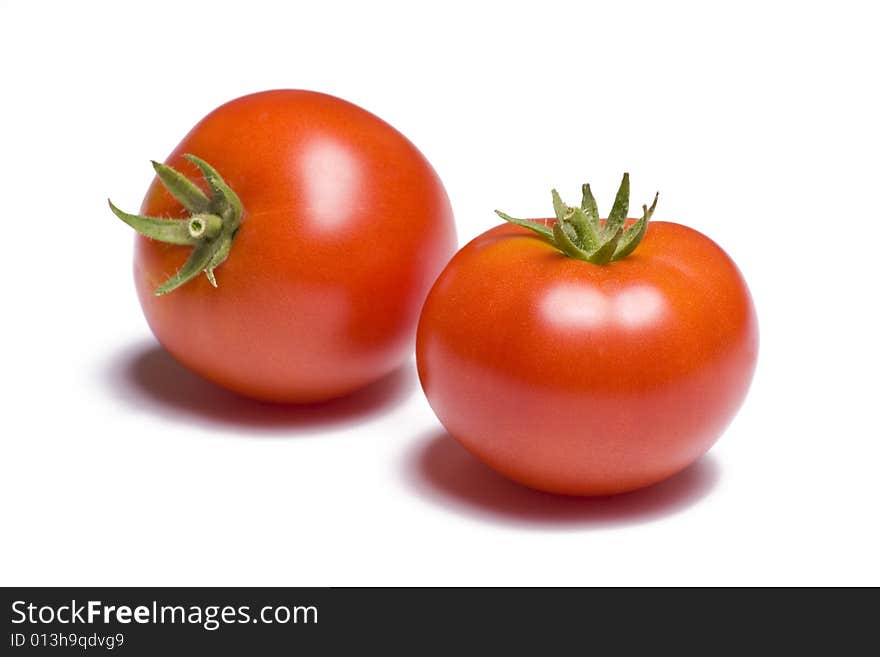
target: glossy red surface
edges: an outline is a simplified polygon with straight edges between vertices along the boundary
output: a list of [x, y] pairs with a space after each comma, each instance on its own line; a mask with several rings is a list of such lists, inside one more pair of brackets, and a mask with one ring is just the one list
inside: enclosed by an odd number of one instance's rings
[[[152, 291], [183, 264], [190, 250], [137, 236], [134, 269], [136, 286], [148, 323], [163, 346], [184, 365], [221, 386], [258, 399], [286, 402], [315, 402], [346, 394], [394, 370], [411, 352], [419, 310], [430, 285], [454, 251], [456, 239], [451, 207], [439, 177], [415, 146], [387, 123], [351, 103], [317, 92], [282, 90], [249, 95], [227, 103], [206, 116], [182, 141], [165, 161], [202, 185], [198, 170], [181, 156], [189, 152], [212, 164], [241, 198], [245, 214], [229, 258], [216, 270], [217, 290], [202, 276], [165, 296], [155, 297]], [[155, 179], [140, 209], [143, 215], [185, 217], [185, 211]]]
[[733, 261], [709, 238], [683, 225], [651, 221], [643, 241], [631, 256], [603, 267], [566, 257], [528, 230], [511, 224], [493, 228], [466, 245], [447, 266], [428, 296], [419, 325], [417, 355], [420, 378], [430, 404], [451, 435], [492, 468], [523, 484], [546, 491], [576, 495], [605, 495], [637, 489], [665, 479], [691, 464], [715, 442], [741, 405], [753, 375], [759, 343], [756, 316], [747, 286]]

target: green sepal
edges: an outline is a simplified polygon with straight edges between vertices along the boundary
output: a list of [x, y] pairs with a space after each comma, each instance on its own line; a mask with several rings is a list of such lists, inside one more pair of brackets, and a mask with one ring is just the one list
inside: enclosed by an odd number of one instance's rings
[[599, 232], [589, 220], [582, 208], [571, 208], [571, 212], [568, 220], [574, 228], [579, 241], [585, 251], [589, 252], [594, 251], [601, 246], [601, 242]]
[[510, 216], [498, 210], [494, 210], [496, 214], [507, 222], [524, 227], [535, 232], [545, 238], [552, 239], [553, 235], [551, 228], [544, 224], [534, 221], [516, 218]]
[[607, 264], [613, 260], [617, 247], [617, 245], [624, 231], [623, 226], [619, 226], [613, 235], [598, 249], [589, 255], [588, 260], [593, 263], [602, 265]]
[[240, 200], [237, 195], [225, 182], [216, 170], [210, 165], [202, 159], [190, 154], [185, 154], [183, 157], [194, 164], [200, 169], [213, 193], [212, 204], [214, 211], [221, 213], [225, 211], [231, 215], [236, 215], [240, 217], [243, 210]]
[[157, 296], [161, 296], [170, 292], [191, 280], [205, 270], [213, 257], [217, 244], [216, 242], [203, 241], [194, 248], [187, 260], [180, 270], [153, 292]]
[[193, 246], [199, 241], [192, 237], [189, 231], [189, 219], [163, 219], [126, 213], [117, 208], [108, 198], [108, 203], [112, 212], [123, 221], [143, 235], [150, 238], [170, 244]]
[[568, 208], [562, 200], [556, 189], [552, 189], [551, 192], [552, 202], [556, 218], [561, 223], [565, 222], [568, 214]]
[[593, 195], [589, 184], [585, 183], [582, 187], [582, 198], [581, 207], [589, 222], [593, 225], [596, 232], [600, 232], [600, 220], [599, 213], [596, 201]]
[[213, 273], [215, 269], [227, 259], [231, 249], [233, 239], [233, 235], [223, 235], [218, 241], [217, 247], [214, 252], [205, 270], [206, 275], [213, 286], [217, 288], [217, 283]]
[[210, 201], [201, 189], [182, 174], [169, 166], [152, 160], [153, 168], [166, 189], [185, 209], [194, 214], [208, 213]]
[[606, 237], [616, 234], [621, 226], [625, 225], [628, 211], [630, 190], [629, 177], [629, 173], [624, 173], [622, 181], [620, 185], [613, 205], [605, 224], [604, 229]]
[[589, 254], [576, 245], [564, 228], [565, 224], [558, 222], [554, 224], [552, 229], [555, 240], [555, 244], [564, 254], [577, 259], [585, 260], [589, 260]]
[[657, 193], [650, 207], [643, 205], [643, 214], [640, 219], [625, 230], [618, 243], [613, 259], [617, 260], [625, 257], [631, 254], [642, 240], [646, 232], [648, 223], [653, 215], [659, 197], [659, 193]]

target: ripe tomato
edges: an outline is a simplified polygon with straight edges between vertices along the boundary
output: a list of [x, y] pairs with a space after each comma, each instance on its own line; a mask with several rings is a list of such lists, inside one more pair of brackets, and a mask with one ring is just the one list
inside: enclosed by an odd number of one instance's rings
[[[431, 284], [454, 250], [456, 239], [451, 207], [440, 179], [418, 149], [394, 128], [367, 111], [335, 97], [307, 91], [277, 90], [241, 97], [218, 108], [197, 124], [157, 170], [173, 180], [177, 169], [215, 198], [220, 193], [200, 179], [198, 161], [209, 163], [241, 201], [240, 227], [229, 229], [229, 253], [204, 265], [204, 273], [157, 297], [154, 291], [183, 267], [192, 249], [138, 235], [134, 263], [136, 288], [149, 325], [161, 344], [185, 366], [219, 385], [253, 398], [282, 402], [316, 402], [348, 393], [393, 371], [411, 352], [419, 310]], [[151, 185], [141, 207], [141, 215], [183, 219], [191, 215], [157, 178]], [[186, 197], [188, 183], [176, 181]], [[208, 279], [216, 274], [216, 289]]]
[[[502, 225], [485, 232], [461, 249], [440, 275], [423, 307], [417, 338], [417, 360], [421, 382], [431, 406], [451, 435], [481, 460], [508, 477], [536, 489], [571, 495], [604, 495], [634, 490], [665, 479], [691, 464], [716, 441], [742, 403], [754, 371], [758, 340], [756, 316], [747, 286], [733, 261], [713, 241], [691, 228], [674, 223], [648, 221], [653, 206], [638, 223], [648, 228], [630, 254], [607, 264], [596, 264], [563, 254], [551, 243], [554, 221], [544, 220], [543, 237], [517, 225]], [[616, 208], [623, 243], [631, 235], [624, 205]], [[608, 226], [596, 217], [590, 229], [601, 236]], [[558, 202], [557, 217], [565, 218], [574, 210]]]

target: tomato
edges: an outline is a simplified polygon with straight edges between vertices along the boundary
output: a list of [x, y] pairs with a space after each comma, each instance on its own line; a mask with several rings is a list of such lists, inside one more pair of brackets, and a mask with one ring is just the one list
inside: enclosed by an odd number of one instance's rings
[[[758, 342], [756, 315], [747, 285], [736, 265], [716, 243], [695, 230], [672, 222], [647, 222], [653, 206], [634, 229], [633, 218], [620, 226], [622, 243], [641, 227], [647, 230], [629, 255], [602, 265], [562, 254], [546, 235], [541, 236], [520, 225], [502, 225], [485, 232], [462, 248], [441, 274], [426, 300], [417, 334], [417, 363], [423, 389], [434, 411], [449, 433], [474, 455], [507, 477], [536, 489], [570, 495], [608, 495], [634, 490], [661, 481], [693, 463], [716, 441], [743, 402], [755, 368]], [[552, 233], [558, 219], [540, 221], [544, 233]], [[573, 209], [559, 203], [556, 216], [565, 218]], [[592, 228], [600, 234], [608, 225], [595, 219]]]
[[[198, 162], [210, 164], [241, 202], [240, 224], [230, 225], [228, 255], [197, 266], [208, 275], [164, 286], [194, 253], [194, 248], [137, 235], [134, 263], [135, 286], [149, 326], [162, 345], [185, 366], [216, 384], [250, 397], [277, 402], [316, 402], [347, 394], [393, 371], [411, 354], [419, 311], [431, 284], [456, 247], [452, 211], [442, 183], [426, 159], [402, 134], [374, 115], [344, 100], [310, 91], [278, 90], [247, 95], [217, 108], [196, 125], [157, 170], [173, 180], [175, 170], [199, 185], [217, 211], [219, 192], [203, 180]], [[184, 220], [192, 215], [158, 177], [151, 185], [140, 209], [143, 216]]]

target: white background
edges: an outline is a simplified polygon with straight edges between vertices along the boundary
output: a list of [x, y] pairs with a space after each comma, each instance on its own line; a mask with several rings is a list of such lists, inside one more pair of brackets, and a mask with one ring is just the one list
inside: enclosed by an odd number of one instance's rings
[[[880, 215], [877, 67], [880, 57], [872, 3], [553, 3], [363, 3], [153, 2], [145, 3], [0, 2], [0, 148], [3, 414], [0, 471], [0, 580], [5, 585], [720, 584], [880, 584], [878, 398], [878, 242]], [[436, 167], [453, 201], [461, 244], [498, 222], [490, 210], [499, 206], [524, 217], [548, 215], [551, 186], [576, 199], [581, 181], [591, 181], [605, 213], [624, 169], [632, 173], [634, 203], [662, 191], [656, 218], [685, 222], [717, 240], [738, 262], [752, 288], [762, 328], [757, 376], [743, 410], [710, 454], [679, 478], [641, 493], [605, 501], [556, 498], [522, 489], [485, 470], [444, 434], [420, 392], [412, 364], [380, 388], [320, 409], [268, 407], [233, 397], [193, 378], [159, 350], [141, 315], [130, 276], [132, 235], [105, 207], [109, 195], [123, 208], [137, 208], [152, 175], [149, 158], [163, 159], [196, 121], [220, 103], [249, 92], [280, 87], [316, 89], [338, 95], [377, 113], [412, 139]]]

